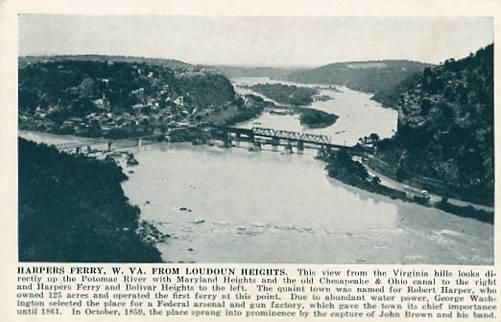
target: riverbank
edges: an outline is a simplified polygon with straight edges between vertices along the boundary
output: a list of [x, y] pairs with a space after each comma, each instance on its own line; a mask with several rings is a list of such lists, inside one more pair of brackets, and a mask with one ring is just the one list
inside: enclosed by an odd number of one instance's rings
[[60, 262], [161, 262], [160, 254], [154, 245], [165, 237], [148, 224], [141, 221], [139, 208], [130, 205], [120, 184], [128, 178], [114, 162], [99, 161], [60, 152], [53, 147], [20, 139], [19, 146], [19, 261]]
[[[435, 201], [431, 200], [424, 200], [415, 194], [411, 195], [400, 189], [382, 184], [377, 176], [369, 174], [364, 165], [357, 161], [353, 161], [350, 155], [343, 151], [329, 154], [325, 153], [319, 155], [319, 159], [327, 163], [326, 169], [329, 176], [334, 178], [346, 184], [371, 192], [386, 196], [392, 199], [421, 204], [428, 207], [436, 208], [455, 215], [468, 218], [473, 218], [483, 222], [493, 223], [494, 219], [494, 212], [484, 209], [479, 209], [470, 205], [462, 205], [452, 200], [452, 202], [446, 198], [434, 196]], [[212, 136], [211, 132], [196, 130], [181, 132], [171, 137], [171, 142], [190, 142], [194, 144], [208, 144], [213, 139], [219, 139]], [[224, 138], [219, 138], [224, 142]]]
[[[249, 152], [247, 143], [242, 142], [232, 149], [224, 149], [222, 143], [195, 145], [188, 143], [161, 143], [129, 148], [140, 163], [132, 168], [122, 166], [129, 178], [120, 183], [129, 203], [140, 208], [140, 223], [147, 223], [161, 233], [154, 245], [162, 255], [163, 262], [195, 262], [318, 263], [439, 264], [492, 264], [493, 226], [473, 219], [447, 215], [435, 208], [420, 206], [414, 203], [395, 200], [348, 185], [327, 176], [324, 171], [325, 163], [314, 159], [316, 150], [307, 149], [302, 153], [273, 152], [270, 146], [261, 153]], [[58, 136], [40, 133], [22, 133], [23, 137], [48, 144], [79, 141], [77, 137]], [[261, 249], [270, 249], [265, 254]]]
[[461, 206], [452, 204], [448, 202], [447, 198], [443, 198], [438, 202], [432, 202], [427, 198], [418, 193], [409, 193], [382, 185], [379, 177], [370, 175], [365, 167], [358, 161], [354, 161], [347, 151], [340, 150], [335, 152], [325, 152], [319, 153], [318, 159], [327, 163], [326, 168], [328, 175], [346, 184], [371, 192], [386, 196], [394, 199], [398, 199], [403, 201], [417, 203], [427, 207], [432, 207], [457, 216], [468, 218], [473, 218], [480, 221], [492, 224], [494, 223], [494, 212], [474, 208], [471, 206]]
[[195, 108], [192, 112], [181, 113], [174, 109], [169, 112], [167, 109], [157, 110], [146, 109], [133, 112], [111, 112], [98, 114], [93, 113], [83, 117], [58, 120], [51, 120], [46, 114], [26, 113], [19, 117], [19, 130], [36, 131], [62, 135], [73, 135], [81, 137], [98, 139], [103, 138], [112, 140], [163, 135], [170, 130], [174, 129], [202, 127], [206, 125], [223, 126], [231, 125], [258, 117], [266, 107], [272, 108], [276, 106], [256, 95], [248, 94], [237, 97], [232, 104], [223, 104], [213, 107], [207, 111]]

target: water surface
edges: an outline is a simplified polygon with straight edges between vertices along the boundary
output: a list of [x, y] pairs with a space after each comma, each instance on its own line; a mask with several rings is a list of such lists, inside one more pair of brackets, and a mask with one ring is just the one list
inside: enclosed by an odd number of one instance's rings
[[[124, 166], [124, 171], [130, 178], [121, 185], [130, 201], [141, 208], [141, 217], [172, 237], [157, 245], [165, 261], [180, 262], [317, 263], [364, 263], [469, 264], [493, 264], [493, 226], [473, 219], [458, 217], [435, 209], [391, 199], [348, 186], [326, 176], [323, 162], [313, 159], [314, 151], [308, 150], [302, 155], [268, 151], [250, 152], [244, 147], [227, 149], [216, 147], [161, 143], [132, 149], [140, 165], [131, 168]], [[359, 138], [374, 132], [381, 137], [391, 137], [396, 127], [396, 112], [370, 100], [370, 95], [342, 88], [341, 92], [324, 88], [335, 98], [324, 102], [315, 102], [312, 106], [341, 116], [335, 124], [324, 129], [308, 130], [301, 126], [296, 116], [282, 116], [265, 113], [258, 118], [238, 125], [245, 127], [260, 126], [330, 135], [335, 144], [355, 144]], [[70, 136], [61, 136], [21, 130], [20, 135], [30, 140], [55, 144], [72, 141], [88, 142], [92, 140]], [[236, 86], [238, 92], [248, 90]]]
[[[264, 96], [244, 87], [261, 83], [275, 83], [318, 88], [320, 95], [326, 95], [333, 98], [328, 100], [313, 102], [309, 107], [335, 114], [339, 117], [334, 125], [319, 129], [311, 129], [300, 124], [298, 115], [281, 115], [271, 114], [266, 111], [256, 119], [240, 123], [236, 126], [247, 128], [251, 128], [255, 126], [325, 135], [330, 137], [332, 143], [347, 145], [355, 145], [359, 138], [375, 133], [381, 138], [388, 138], [394, 135], [396, 130], [398, 115], [395, 110], [384, 108], [377, 102], [370, 99], [372, 94], [364, 93], [351, 90], [345, 87], [339, 87], [335, 88], [322, 85], [295, 83], [275, 80], [265, 77], [232, 78], [236, 91], [242, 94], [252, 93], [262, 97]], [[266, 100], [274, 101], [270, 99], [265, 97]]]
[[493, 262], [493, 226], [470, 219], [450, 215], [439, 210], [394, 200], [347, 186], [326, 176], [323, 163], [313, 159], [311, 155], [283, 154], [276, 152], [249, 152], [245, 149], [232, 149], [184, 144], [159, 144], [140, 148], [136, 153], [139, 164], [123, 186], [132, 203], [141, 206], [143, 219], [155, 224], [161, 231], [173, 237], [158, 246], [165, 261], [204, 262], [309, 263], [401, 263], [486, 264]]

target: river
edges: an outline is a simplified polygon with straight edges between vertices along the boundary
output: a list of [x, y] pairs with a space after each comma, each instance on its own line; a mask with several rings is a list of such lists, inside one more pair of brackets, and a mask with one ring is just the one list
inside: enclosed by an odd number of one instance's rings
[[[397, 201], [345, 185], [326, 176], [324, 163], [313, 158], [314, 151], [307, 151], [303, 154], [287, 154], [269, 151], [249, 152], [246, 147], [226, 149], [216, 146], [159, 143], [130, 149], [140, 164], [125, 170], [129, 177], [122, 186], [131, 203], [140, 206], [142, 219], [154, 224], [160, 231], [172, 237], [157, 245], [165, 261], [174, 262], [312, 263], [443, 264], [493, 264], [493, 225], [448, 214], [439, 210], [401, 201]], [[395, 126], [396, 118], [379, 120], [384, 115], [394, 115], [370, 100], [370, 95], [342, 88], [342, 93], [333, 93], [335, 101], [317, 102], [313, 104], [340, 116], [335, 125], [323, 130], [332, 133], [345, 129], [344, 136], [332, 136], [349, 143], [356, 143], [355, 136], [377, 133], [382, 137], [390, 136]], [[22, 131], [20, 135], [36, 141], [60, 143], [65, 137]], [[269, 115], [264, 114], [257, 119], [240, 125], [247, 126], [259, 121], [264, 126], [272, 125]], [[279, 120], [293, 128], [296, 121]], [[66, 141], [75, 141], [75, 137], [70, 137]], [[361, 125], [354, 121], [364, 119]], [[349, 114], [351, 120], [343, 120]]]
[[[394, 135], [397, 128], [398, 115], [395, 110], [384, 108], [377, 102], [370, 100], [371, 94], [351, 90], [345, 87], [330, 88], [325, 85], [307, 84], [301, 84], [271, 79], [267, 77], [247, 77], [232, 79], [237, 92], [241, 94], [253, 94], [262, 97], [264, 96], [245, 87], [260, 83], [276, 83], [319, 88], [319, 94], [331, 97], [331, 99], [313, 102], [309, 107], [338, 115], [338, 120], [332, 125], [326, 128], [314, 129], [307, 128], [300, 124], [298, 115], [282, 115], [272, 114], [267, 111], [263, 112], [258, 118], [238, 124], [239, 127], [250, 128], [254, 126], [325, 135], [329, 136], [332, 143], [343, 145], [355, 145], [359, 138], [375, 133], [381, 138], [388, 138]], [[281, 104], [265, 98], [279, 105]]]
[[153, 223], [162, 231], [173, 237], [159, 247], [165, 260], [191, 262], [350, 263], [399, 263], [478, 264], [493, 263], [493, 226], [471, 219], [461, 218], [438, 210], [393, 200], [344, 185], [326, 176], [323, 163], [313, 159], [311, 155], [284, 154], [269, 152], [249, 152], [245, 149], [232, 149], [184, 144], [159, 144], [141, 148], [136, 154], [139, 164], [123, 186], [132, 203], [141, 206], [143, 219]]

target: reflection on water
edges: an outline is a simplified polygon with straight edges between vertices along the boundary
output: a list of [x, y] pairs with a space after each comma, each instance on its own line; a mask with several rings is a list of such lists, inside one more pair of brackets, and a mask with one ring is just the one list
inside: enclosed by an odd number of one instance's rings
[[335, 124], [325, 128], [319, 129], [311, 129], [303, 127], [300, 123], [297, 115], [293, 116], [283, 116], [271, 114], [265, 111], [259, 118], [238, 124], [238, 126], [246, 128], [251, 128], [257, 124], [261, 127], [273, 128], [285, 130], [303, 132], [326, 135], [331, 137], [332, 143], [347, 145], [353, 145], [357, 143], [359, 138], [375, 133], [382, 138], [388, 138], [392, 136], [396, 130], [397, 122], [397, 113], [395, 110], [384, 108], [377, 102], [370, 100], [371, 94], [354, 91], [344, 87], [336, 89], [331, 89], [323, 85], [316, 85], [295, 83], [272, 80], [266, 77], [255, 77], [251, 78], [238, 78], [232, 79], [237, 91], [242, 94], [247, 94], [253, 91], [240, 86], [245, 85], [251, 85], [259, 83], [282, 83], [291, 85], [315, 87], [321, 86], [318, 92], [322, 95], [327, 95], [335, 98], [330, 100], [314, 102], [310, 107], [314, 108], [338, 115], [339, 117]]
[[440, 211], [371, 194], [327, 178], [323, 170], [324, 164], [307, 155], [287, 155], [270, 152], [249, 152], [245, 149], [230, 149], [182, 144], [160, 144], [140, 148], [136, 152], [139, 164], [123, 187], [131, 202], [141, 207], [143, 219], [153, 222], [162, 232], [172, 235], [167, 242], [158, 246], [165, 260], [191, 262], [350, 263], [453, 263], [484, 264], [493, 262], [493, 230], [491, 225], [447, 214]]

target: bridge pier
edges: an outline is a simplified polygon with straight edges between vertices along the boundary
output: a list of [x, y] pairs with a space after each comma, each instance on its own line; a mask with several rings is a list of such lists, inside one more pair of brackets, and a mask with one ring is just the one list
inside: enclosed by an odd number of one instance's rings
[[318, 158], [322, 159], [328, 157], [330, 154], [330, 149], [329, 151], [325, 145], [321, 145], [318, 151], [317, 156]]
[[280, 139], [276, 137], [272, 137], [271, 143], [272, 145], [272, 150], [275, 151], [277, 150], [278, 146], [280, 143]]
[[289, 153], [293, 153], [293, 150], [292, 145], [290, 140], [289, 140], [286, 145], [284, 151], [285, 149], [285, 152]]
[[112, 147], [112, 143], [113, 142], [109, 141], [107, 143], [107, 151], [110, 152], [111, 152]]
[[223, 136], [224, 146], [226, 148], [228, 148], [232, 146], [232, 140], [231, 133], [227, 132], [224, 132]]
[[81, 152], [81, 147], [79, 146], [78, 145], [75, 149], [75, 152], [78, 156]]
[[300, 139], [297, 143], [297, 147], [298, 153], [302, 153], [304, 150], [304, 142], [301, 140]]
[[261, 142], [257, 140], [256, 140], [252, 142], [250, 142], [249, 152], [250, 151], [260, 151], [261, 149]]
[[247, 135], [248, 141], [252, 147], [257, 148], [255, 149], [261, 150], [261, 143], [258, 138], [257, 140], [252, 132], [251, 134]]
[[218, 137], [222, 137], [225, 147], [229, 147], [232, 146], [232, 139], [235, 139], [237, 145], [241, 140], [248, 141], [255, 146], [259, 146], [255, 142], [260, 139], [259, 147], [264, 144], [271, 145], [273, 151], [277, 151], [279, 145], [285, 145], [287, 151], [293, 151], [297, 146], [297, 152], [302, 153], [305, 149], [305, 144], [312, 144], [325, 154], [329, 153], [331, 148], [336, 148], [341, 145], [331, 143], [330, 137], [323, 135], [282, 130], [270, 128], [254, 127], [251, 129], [236, 128], [228, 127], [216, 127]]
[[238, 132], [236, 132], [235, 135], [235, 143], [238, 147], [240, 144], [241, 138], [241, 134]]

